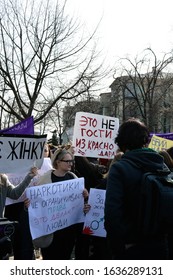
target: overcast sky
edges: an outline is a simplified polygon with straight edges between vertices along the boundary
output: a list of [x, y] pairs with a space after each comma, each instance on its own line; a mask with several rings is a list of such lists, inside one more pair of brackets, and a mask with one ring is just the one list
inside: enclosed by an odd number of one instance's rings
[[146, 47], [151, 47], [158, 56], [170, 51], [173, 47], [173, 0], [144, 0], [146, 1], [138, 0], [68, 0], [68, 7], [75, 17], [78, 17], [81, 22], [85, 23], [87, 29], [92, 31], [99, 21], [102, 18], [97, 35], [100, 39], [99, 43], [107, 58], [107, 63], [112, 63], [120, 57], [131, 56], [133, 57], [142, 52]]
[[99, 30], [99, 35], [102, 36], [102, 41], [105, 51], [109, 51], [112, 55], [117, 56], [127, 54], [134, 54], [141, 51], [144, 48], [150, 46], [160, 52], [170, 50], [173, 44], [173, 0], [144, 0], [146, 1], [138, 0], [68, 0], [68, 5], [70, 5], [71, 11], [75, 11], [76, 15], [90, 28], [97, 24], [102, 16], [102, 19]]

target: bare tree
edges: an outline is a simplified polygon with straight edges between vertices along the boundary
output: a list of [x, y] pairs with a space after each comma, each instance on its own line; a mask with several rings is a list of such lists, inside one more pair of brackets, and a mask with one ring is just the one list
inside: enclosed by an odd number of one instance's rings
[[97, 114], [101, 114], [101, 110], [99, 98], [94, 97], [89, 93], [87, 95], [87, 93], [82, 96], [75, 98], [72, 100], [63, 101], [59, 100], [56, 104], [40, 124], [40, 131], [43, 135], [45, 132], [45, 127], [49, 127], [49, 131], [52, 130], [56, 130], [57, 136], [58, 134], [59, 144], [62, 144], [64, 136], [68, 138], [68, 131], [72, 129], [74, 125], [75, 120], [76, 112], [80, 111], [93, 113]]
[[150, 47], [144, 51], [142, 58], [136, 57], [135, 62], [128, 58], [124, 58], [120, 60], [120, 64], [121, 74], [117, 77], [115, 79], [111, 86], [114, 93], [114, 102], [116, 103], [118, 98], [123, 113], [122, 120], [123, 120], [130, 116], [139, 117], [146, 123], [151, 131], [165, 130], [166, 129], [163, 125], [162, 117], [167, 111], [167, 119], [168, 117], [168, 106], [171, 96], [173, 96], [173, 74], [169, 74], [168, 67], [173, 63], [173, 58], [171, 54], [164, 54], [162, 60], [159, 60], [154, 52]]
[[[35, 123], [40, 123], [48, 114], [59, 100], [69, 100], [81, 95], [95, 87], [97, 83], [105, 74], [104, 69], [101, 74], [102, 63], [98, 64], [97, 60], [99, 56], [93, 39], [96, 30], [89, 36], [82, 34], [80, 25], [66, 14], [66, 1], [53, 1], [49, 0], [39, 1], [26, 1], [0, 0], [0, 78], [2, 82], [0, 85], [0, 99], [1, 101], [0, 106], [4, 113], [15, 117], [19, 121], [33, 115]], [[55, 96], [50, 95], [53, 91]]]

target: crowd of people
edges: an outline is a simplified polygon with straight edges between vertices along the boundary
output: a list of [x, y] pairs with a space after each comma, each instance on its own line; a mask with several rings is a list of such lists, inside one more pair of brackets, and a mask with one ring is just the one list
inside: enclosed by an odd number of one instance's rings
[[151, 171], [167, 169], [173, 172], [173, 148], [158, 152], [148, 148], [150, 138], [150, 134], [148, 129], [144, 123], [137, 119], [131, 118], [123, 123], [119, 128], [115, 142], [118, 147], [114, 159], [102, 161], [95, 159], [79, 156], [74, 156], [72, 145], [67, 145], [56, 147], [52, 151], [49, 145], [45, 145], [45, 158], [49, 158], [51, 163], [50, 169], [40, 176], [36, 184], [39, 185], [70, 180], [83, 177], [85, 184], [83, 194], [83, 211], [85, 215], [89, 212], [92, 206], [88, 202], [90, 188], [102, 189], [106, 191], [104, 210], [104, 224], [106, 232], [106, 237], [94, 236], [83, 234], [83, 223], [75, 224], [56, 231], [49, 236], [49, 243], [41, 248], [33, 242], [29, 225], [28, 208], [31, 202], [27, 199], [23, 202], [13, 204], [9, 206], [5, 206], [5, 201], [6, 197], [18, 199], [39, 171], [34, 166], [24, 180], [16, 187], [10, 183], [7, 176], [2, 174], [0, 176], [0, 215], [14, 221], [18, 221], [18, 226], [14, 234], [13, 251], [14, 260], [32, 260], [36, 258], [35, 250], [39, 250], [39, 257], [44, 260], [61, 260], [74, 259], [78, 260], [97, 259], [108, 260], [110, 259], [125, 260], [173, 259], [173, 235], [167, 235], [158, 232], [155, 236], [144, 236], [138, 233], [137, 217], [139, 207], [140, 183], [144, 170]]

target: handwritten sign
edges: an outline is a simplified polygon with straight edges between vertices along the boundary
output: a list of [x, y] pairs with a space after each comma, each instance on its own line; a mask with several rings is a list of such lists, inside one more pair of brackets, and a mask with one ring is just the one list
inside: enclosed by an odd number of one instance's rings
[[91, 188], [90, 191], [88, 203], [89, 204], [91, 205], [91, 209], [90, 210], [86, 215], [85, 221], [84, 224], [83, 233], [95, 236], [106, 237], [106, 232], [104, 228], [104, 211], [105, 195], [106, 191], [105, 190], [95, 189]]
[[75, 155], [80, 156], [100, 158], [113, 158], [115, 154], [117, 147], [114, 142], [117, 132], [119, 125], [119, 119], [117, 118], [100, 115], [82, 112], [77, 112], [76, 115], [74, 129], [73, 145], [75, 150]]
[[[47, 171], [51, 169], [52, 169], [51, 159], [49, 158], [44, 158], [43, 161], [43, 163], [41, 167], [38, 171], [38, 175], [34, 177], [28, 187], [37, 185], [37, 183], [39, 180], [40, 176], [41, 176]], [[24, 178], [26, 174], [14, 173], [8, 173], [8, 178], [11, 183], [15, 186], [17, 186]], [[26, 199], [26, 195], [25, 192], [24, 192], [19, 199], [15, 200], [11, 199], [7, 197], [6, 200], [6, 205], [8, 205], [24, 201]]]
[[23, 173], [25, 174], [30, 170], [31, 166], [36, 166], [39, 168], [42, 166], [44, 153], [43, 154], [45, 144], [46, 142], [46, 135], [39, 136], [33, 135], [30, 136], [26, 135], [2, 135], [4, 136], [0, 136], [0, 167], [1, 173], [11, 173], [15, 173], [20, 171], [21, 175]]
[[157, 151], [165, 150], [173, 146], [173, 141], [171, 140], [169, 140], [165, 138], [159, 137], [155, 135], [153, 135], [150, 142], [148, 147], [153, 149]]
[[73, 224], [84, 222], [84, 216], [83, 212], [84, 202], [83, 196], [84, 182], [84, 177], [75, 179], [59, 182], [38, 186], [31, 187], [26, 190], [26, 195], [31, 201], [29, 209], [29, 219], [31, 234], [33, 239], [51, 233], [69, 226]]

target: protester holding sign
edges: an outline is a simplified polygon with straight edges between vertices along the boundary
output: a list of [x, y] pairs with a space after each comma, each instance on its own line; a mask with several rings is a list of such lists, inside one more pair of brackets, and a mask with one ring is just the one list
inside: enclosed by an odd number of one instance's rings
[[[75, 175], [76, 173], [78, 177], [83, 177], [85, 180], [85, 187], [89, 192], [90, 188], [94, 188], [100, 181], [103, 177], [103, 176], [99, 171], [99, 165], [94, 163], [90, 162], [88, 158], [80, 156], [75, 156]], [[88, 236], [82, 233], [83, 229], [83, 224], [78, 224], [78, 234], [75, 247], [75, 259], [82, 260], [87, 259], [89, 258], [90, 250], [90, 245], [91, 241], [90, 240], [90, 236]], [[87, 213], [88, 209], [87, 201], [86, 200], [84, 212]]]
[[[76, 234], [76, 225], [72, 225], [65, 228], [58, 230], [53, 233], [53, 239], [51, 243], [48, 247], [44, 248], [41, 248], [41, 250], [42, 256], [44, 260], [57, 260], [70, 259], [75, 244]], [[71, 168], [73, 164], [74, 161], [73, 156], [68, 150], [64, 149], [59, 149], [53, 154], [52, 161], [53, 169], [52, 169], [47, 172], [42, 176], [41, 176], [37, 185], [39, 185], [51, 183], [64, 181], [74, 179], [78, 177], [75, 174], [71, 172]], [[89, 195], [88, 194], [85, 190], [85, 195]]]
[[[47, 147], [45, 143], [45, 136], [25, 135], [16, 138], [15, 134], [13, 138], [12, 135], [9, 138], [5, 137], [3, 138], [4, 146], [4, 150], [8, 151], [7, 147], [11, 142], [10, 146], [12, 151], [10, 151], [3, 154], [6, 156], [13, 153], [15, 156], [13, 160], [9, 159], [11, 165], [12, 160], [15, 170], [7, 164], [6, 160], [5, 165], [8, 171], [12, 172], [8, 174], [8, 178], [11, 184], [16, 185], [20, 183], [24, 178], [27, 173], [23, 170], [29, 165], [29, 166], [33, 165], [38, 167], [37, 177], [36, 175], [28, 186], [33, 185], [37, 182], [41, 171], [42, 173], [43, 159], [43, 153]], [[24, 205], [24, 200], [26, 197], [25, 191], [20, 198], [17, 200], [6, 199], [6, 205], [4, 215], [7, 218], [11, 221], [17, 221], [18, 223], [15, 232], [13, 236], [13, 254], [14, 260], [30, 260], [35, 259], [34, 249], [30, 232], [28, 214], [26, 207]], [[36, 153], [33, 152], [33, 155], [31, 156], [31, 160], [28, 160], [32, 145], [35, 149]], [[20, 143], [24, 143], [21, 147], [21, 152], [17, 151], [17, 147], [20, 147]], [[1, 165], [4, 165], [4, 161], [1, 157], [2, 162]], [[19, 156], [22, 154], [24, 156]], [[38, 157], [40, 160], [38, 161]]]
[[[88, 258], [91, 259], [103, 260], [110, 259], [110, 258], [107, 246], [107, 241], [105, 237], [105, 230], [102, 231], [104, 232], [93, 232], [93, 227], [91, 231], [90, 225], [88, 228], [88, 216], [89, 218], [89, 223], [91, 226], [92, 222], [91, 223], [93, 217], [93, 220], [99, 219], [98, 224], [101, 225], [102, 223], [101, 224], [102, 219], [100, 219], [100, 214], [97, 213], [97, 210], [103, 210], [104, 198], [99, 195], [97, 196], [97, 191], [99, 192], [100, 190], [104, 193], [106, 189], [107, 179], [109, 173], [109, 169], [106, 174], [102, 174], [102, 176], [99, 180], [95, 181], [94, 180], [95, 184], [92, 188], [92, 181], [91, 184], [90, 184], [92, 192], [90, 190], [88, 203], [90, 207], [86, 212], [86, 217], [83, 229], [83, 236], [85, 236], [90, 237], [91, 249]], [[110, 162], [109, 167], [115, 162], [119, 161], [123, 153], [119, 151], [117, 151], [114, 157]], [[97, 197], [95, 206], [93, 202], [94, 200], [92, 196], [94, 193]], [[92, 169], [91, 169], [89, 174], [91, 173]], [[92, 176], [91, 179], [92, 180]]]
[[[15, 202], [12, 200], [10, 204], [5, 206], [5, 217], [12, 221], [17, 221], [18, 225], [15, 231], [13, 241], [13, 252], [14, 260], [32, 260], [38, 257], [39, 250], [34, 250], [30, 229], [29, 224], [29, 220], [27, 208], [25, 207], [24, 202], [23, 200], [26, 199], [26, 195], [24, 192], [23, 197], [20, 197], [20, 200]], [[31, 183], [32, 186], [36, 185], [41, 175], [42, 175], [51, 168], [51, 161], [49, 155], [49, 145], [46, 143], [44, 147], [44, 160], [42, 165], [38, 172], [37, 176], [34, 177]], [[8, 174], [9, 179], [11, 183], [12, 183], [17, 180], [18, 181], [22, 179], [22, 175], [19, 171], [19, 174]], [[24, 178], [24, 173], [23, 176]]]
[[35, 167], [34, 166], [22, 182], [17, 186], [16, 187], [9, 182], [8, 177], [4, 174], [0, 174], [0, 212], [0, 217], [3, 217], [3, 212], [4, 210], [6, 197], [8, 197], [12, 199], [18, 199], [22, 194], [26, 188], [29, 184], [33, 177], [37, 175], [38, 169]]

